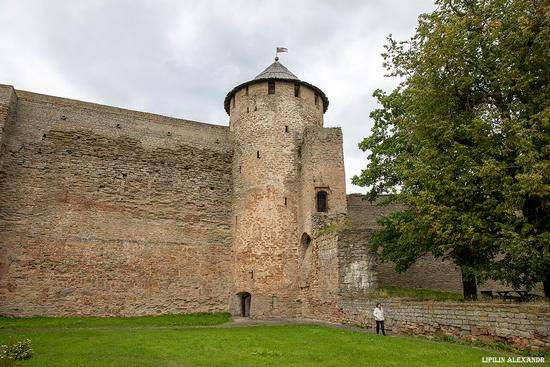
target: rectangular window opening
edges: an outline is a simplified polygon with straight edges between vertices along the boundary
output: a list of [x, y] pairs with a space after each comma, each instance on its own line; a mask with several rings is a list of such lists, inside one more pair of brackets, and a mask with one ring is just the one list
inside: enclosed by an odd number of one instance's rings
[[271, 80], [269, 81], [268, 82], [268, 94], [275, 94], [275, 81]]
[[232, 99], [232, 108], [235, 108], [235, 96], [233, 96]]
[[315, 94], [314, 101], [315, 101], [315, 105], [318, 105], [318, 101], [319, 97], [318, 94]]
[[295, 97], [300, 97], [300, 84], [295, 84], [294, 87], [294, 93]]
[[287, 126], [285, 126], [285, 133], [288, 133], [289, 131], [289, 127]]
[[287, 206], [287, 199], [285, 196], [284, 201], [284, 205]]
[[257, 151], [257, 158], [260, 158], [260, 153], [261, 152]]
[[249, 94], [249, 88], [247, 85], [245, 91], [245, 96], [248, 96]]

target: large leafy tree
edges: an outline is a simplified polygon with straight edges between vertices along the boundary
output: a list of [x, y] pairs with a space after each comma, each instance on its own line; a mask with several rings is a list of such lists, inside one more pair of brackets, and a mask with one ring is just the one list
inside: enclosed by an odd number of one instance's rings
[[389, 36], [384, 59], [390, 77], [400, 78], [400, 85], [390, 94], [377, 90], [374, 94], [382, 107], [370, 113], [375, 123], [371, 135], [360, 143], [360, 148], [368, 153], [369, 166], [353, 179], [354, 184], [369, 187], [368, 198], [373, 199], [381, 193], [389, 193], [391, 201], [403, 204], [403, 210], [385, 217], [372, 242], [384, 260], [394, 261], [398, 271], [403, 271], [423, 254], [431, 253], [437, 257], [451, 259], [462, 269], [465, 298], [476, 298], [476, 281], [490, 278], [503, 280], [517, 287], [531, 287], [539, 281], [543, 282], [546, 295], [550, 293], [550, 44], [550, 0], [437, 0], [435, 12], [420, 16], [415, 36], [406, 42], [397, 42]]

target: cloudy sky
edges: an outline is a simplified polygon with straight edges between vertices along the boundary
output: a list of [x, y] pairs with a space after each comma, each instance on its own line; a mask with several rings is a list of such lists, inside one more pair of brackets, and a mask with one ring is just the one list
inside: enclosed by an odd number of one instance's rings
[[228, 117], [223, 110], [223, 98], [234, 86], [251, 79], [273, 62], [275, 46], [288, 47], [289, 53], [281, 54], [281, 62], [300, 78], [321, 88], [328, 96], [330, 105], [325, 117], [325, 126], [340, 126], [343, 130], [348, 193], [365, 191], [349, 182], [367, 163], [364, 153], [358, 150], [357, 143], [368, 134], [372, 125], [369, 112], [377, 106], [371, 94], [378, 87], [389, 91], [397, 82], [384, 77], [381, 55], [386, 36], [391, 33], [398, 39], [406, 39], [413, 35], [419, 14], [434, 10], [432, 0], [368, 0], [356, 1], [314, 0], [229, 0], [225, 1], [173, 0], [0, 0], [0, 84], [9, 84], [19, 89], [228, 126]]

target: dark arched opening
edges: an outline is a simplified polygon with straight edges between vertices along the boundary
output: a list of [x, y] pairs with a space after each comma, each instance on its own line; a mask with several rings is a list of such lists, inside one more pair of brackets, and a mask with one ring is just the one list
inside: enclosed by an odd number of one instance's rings
[[318, 191], [316, 195], [316, 201], [317, 211], [320, 212], [327, 212], [328, 210], [328, 195], [326, 191]]
[[243, 317], [250, 317], [251, 299], [251, 294], [247, 292], [241, 292], [236, 295], [239, 297], [239, 304], [240, 316]]

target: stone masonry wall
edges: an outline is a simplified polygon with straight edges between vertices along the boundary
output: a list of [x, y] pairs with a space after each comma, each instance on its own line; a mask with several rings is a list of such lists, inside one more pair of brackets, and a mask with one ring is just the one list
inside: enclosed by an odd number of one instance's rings
[[4, 85], [0, 85], [0, 168], [2, 165], [2, 157], [5, 152], [6, 145], [7, 139], [11, 129], [13, 129], [13, 125], [15, 122], [16, 110], [17, 98], [15, 94], [15, 90], [10, 86]]
[[[378, 287], [394, 287], [428, 289], [462, 293], [462, 282], [460, 269], [455, 264], [450, 261], [441, 261], [428, 254], [418, 259], [405, 273], [397, 273], [394, 269], [394, 264], [390, 262], [380, 263], [376, 267]], [[357, 194], [347, 195], [348, 207], [348, 216], [354, 228], [366, 230], [371, 232], [379, 227], [377, 220], [382, 216], [390, 214], [394, 211], [399, 210], [399, 206], [393, 204], [386, 206], [377, 205], [387, 197], [383, 196], [373, 203], [362, 199], [361, 195]]]
[[19, 316], [44, 315], [130, 315], [227, 310], [230, 296], [228, 286], [231, 282], [231, 248], [232, 142], [227, 128], [20, 91], [16, 91], [18, 96], [17, 121], [7, 141], [3, 167], [0, 174], [0, 314]]
[[[386, 318], [386, 329], [394, 333], [405, 334], [432, 335], [443, 335], [460, 337], [470, 340], [481, 340], [489, 342], [504, 342], [520, 349], [530, 349], [534, 351], [550, 348], [550, 304], [507, 304], [468, 302], [460, 303], [432, 301], [428, 302], [412, 301], [400, 299], [385, 299], [379, 300], [382, 304]], [[342, 306], [345, 316], [343, 322], [372, 328], [376, 325], [372, 319], [372, 312], [378, 300], [364, 299], [343, 299]]]
[[340, 294], [353, 297], [364, 296], [378, 289], [376, 265], [376, 256], [368, 248], [368, 243], [372, 231], [351, 229], [346, 229], [339, 232], [338, 237], [339, 282], [339, 286]]
[[[340, 240], [338, 232], [333, 230], [344, 223], [346, 215], [346, 205], [344, 163], [342, 145], [342, 133], [340, 128], [323, 128], [318, 126], [310, 125], [304, 130], [303, 143], [300, 149], [301, 193], [301, 202], [299, 220], [299, 232], [302, 238], [312, 237], [311, 243], [307, 244], [302, 241], [300, 255], [301, 298], [303, 303], [302, 312], [303, 317], [315, 319], [336, 320], [339, 316], [340, 311], [338, 306], [339, 294], [339, 252]], [[316, 196], [318, 191], [324, 191], [328, 194], [327, 201], [327, 212], [317, 212]]]
[[331, 322], [339, 322], [342, 316], [339, 304], [340, 295], [339, 288], [338, 236], [336, 232], [317, 235], [310, 245], [305, 250], [304, 256], [301, 268], [302, 281], [301, 286], [303, 304], [302, 315], [305, 318], [317, 320], [323, 320]]
[[[300, 235], [305, 232], [311, 235], [316, 231], [336, 220], [340, 220], [347, 212], [343, 149], [342, 148], [342, 132], [340, 128], [323, 128], [315, 125], [304, 128], [303, 143], [300, 150], [301, 159], [299, 169], [301, 173], [301, 204], [299, 219]], [[327, 192], [328, 216], [317, 212], [316, 199], [317, 192], [321, 190]]]

